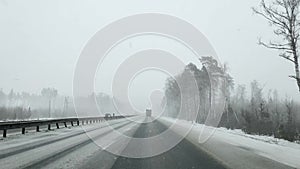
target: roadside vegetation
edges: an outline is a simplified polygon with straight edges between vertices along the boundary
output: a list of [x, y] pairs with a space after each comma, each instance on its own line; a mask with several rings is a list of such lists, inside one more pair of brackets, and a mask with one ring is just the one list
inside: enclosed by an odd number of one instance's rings
[[[168, 79], [165, 86], [165, 90], [166, 110], [165, 115], [171, 117], [177, 117], [180, 110], [181, 100], [181, 92], [189, 92], [189, 90], [180, 91], [179, 85], [183, 88], [189, 88], [189, 82], [181, 80], [188, 74], [192, 74], [196, 80], [199, 89], [200, 99], [198, 102], [199, 107], [197, 115], [195, 119], [190, 119], [188, 115], [185, 117], [180, 116], [179, 118], [203, 124], [205, 123], [209, 115], [217, 117], [212, 110], [213, 108], [213, 102], [216, 102], [216, 94], [217, 90], [220, 86], [220, 76], [226, 81], [226, 86], [222, 92], [226, 102], [224, 110], [221, 116], [221, 120], [218, 127], [225, 127], [229, 129], [240, 129], [249, 134], [253, 134], [273, 136], [277, 138], [282, 138], [291, 141], [300, 140], [299, 136], [300, 126], [300, 104], [287, 97], [283, 99], [281, 98], [276, 90], [271, 90], [265, 91], [264, 86], [254, 79], [250, 85], [250, 91], [247, 90], [245, 85], [234, 84], [234, 79], [227, 73], [228, 66], [217, 65], [218, 62], [211, 57], [205, 57], [201, 59], [203, 66], [200, 70], [192, 63], [186, 66], [182, 73], [176, 76], [175, 79]], [[190, 91], [187, 95], [194, 99], [195, 92]], [[185, 107], [193, 107], [194, 102], [186, 102], [191, 105], [185, 105]]]

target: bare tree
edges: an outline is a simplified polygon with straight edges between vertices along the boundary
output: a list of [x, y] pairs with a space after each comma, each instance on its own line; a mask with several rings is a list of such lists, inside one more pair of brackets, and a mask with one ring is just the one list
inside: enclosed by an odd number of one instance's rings
[[266, 19], [270, 24], [270, 25], [274, 27], [274, 34], [278, 37], [283, 41], [279, 43], [274, 41], [270, 41], [269, 43], [265, 43], [259, 40], [259, 44], [264, 46], [268, 48], [283, 51], [279, 56], [293, 63], [295, 72], [295, 75], [291, 75], [288, 77], [295, 79], [297, 83], [300, 92], [300, 82], [299, 65], [298, 58], [299, 60], [298, 46], [298, 42], [300, 35], [299, 33], [300, 29], [299, 12], [299, 8], [300, 0], [275, 0], [266, 4], [265, 0], [262, 0], [260, 4], [260, 9], [253, 8], [253, 10], [256, 14], [260, 15]]

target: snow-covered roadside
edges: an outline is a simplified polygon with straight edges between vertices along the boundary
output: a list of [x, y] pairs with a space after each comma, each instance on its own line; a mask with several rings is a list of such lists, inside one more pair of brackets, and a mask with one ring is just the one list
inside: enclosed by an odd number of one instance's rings
[[[42, 141], [54, 139], [68, 135], [72, 134], [77, 133], [83, 132], [85, 130], [80, 126], [73, 126], [75, 127], [62, 128], [58, 129], [54, 129], [50, 131], [46, 130], [41, 130], [41, 132], [37, 132], [28, 130], [28, 132], [24, 135], [23, 136], [20, 132], [9, 135], [9, 137], [5, 138], [0, 138], [0, 151], [4, 152], [4, 150], [24, 145], [27, 145], [33, 143], [38, 143]], [[103, 125], [105, 124], [100, 124], [94, 123], [96, 124], [90, 124], [88, 127], [92, 129], [99, 126]]]
[[[16, 122], [28, 122], [33, 121], [46, 120], [50, 120], [65, 119], [75, 118], [79, 118], [81, 117], [73, 116], [73, 117], [71, 116], [69, 117], [59, 117], [61, 118], [57, 117], [49, 118], [47, 117], [37, 118], [21, 119], [15, 119], [11, 120], [13, 119], [4, 120], [0, 120], [0, 123]], [[87, 116], [83, 118], [91, 118], [89, 117], [93, 118], [92, 116], [88, 117], [90, 116]]]
[[[224, 128], [217, 128], [206, 126], [201, 124], [197, 124], [182, 120], [176, 120], [169, 118], [162, 118], [162, 122], [175, 123], [177, 127], [174, 129], [180, 131], [182, 127], [186, 129], [192, 127], [191, 133], [187, 136], [187, 139], [191, 140], [195, 143], [196, 142], [212, 154], [216, 155], [218, 159], [223, 161], [228, 164], [237, 167], [239, 162], [235, 162], [240, 160], [244, 160], [242, 164], [248, 161], [257, 162], [252, 165], [254, 166], [258, 163], [258, 158], [254, 156], [259, 156], [264, 157], [295, 168], [300, 168], [300, 144], [290, 142], [283, 140], [265, 136], [259, 136], [246, 134], [239, 130], [228, 130]], [[206, 142], [202, 144], [198, 143], [198, 139], [201, 132], [205, 135], [208, 135], [213, 132], [213, 133]], [[206, 130], [202, 131], [203, 127]], [[252, 167], [253, 166], [249, 166], [245, 168]], [[248, 158], [246, 160], [243, 158]]]
[[[274, 136], [255, 135], [245, 133], [245, 132], [240, 129], [236, 129], [232, 130], [224, 128], [217, 128], [218, 131], [228, 132], [229, 133], [246, 137], [252, 139], [261, 141], [266, 142], [271, 144], [275, 144], [283, 146], [286, 146], [298, 149], [300, 149], [300, 142], [292, 142], [282, 139], [275, 138]], [[201, 127], [203, 125], [199, 124], [196, 124], [196, 125]]]
[[[92, 155], [100, 150], [100, 147], [93, 143], [98, 142], [107, 147], [111, 144], [119, 140], [116, 136], [115, 132], [112, 132], [112, 125], [119, 132], [123, 133], [132, 129], [137, 123], [131, 123], [126, 119], [117, 119], [119, 120], [108, 121], [109, 125], [106, 123], [96, 123], [88, 125], [69, 128], [64, 128], [52, 131], [43, 131], [39, 133], [29, 133], [25, 135], [20, 135], [18, 134], [0, 141], [0, 156], [3, 156], [0, 160], [0, 168], [17, 168], [29, 166], [37, 164], [42, 161], [47, 160], [51, 162], [45, 168], [77, 168]], [[28, 147], [32, 147], [29, 150]], [[90, 140], [92, 137], [93, 141]], [[6, 154], [11, 154], [7, 156]], [[62, 153], [63, 155], [59, 157]]]
[[[67, 135], [76, 133], [80, 133], [86, 130], [86, 131], [98, 127], [98, 128], [103, 127], [108, 125], [108, 123], [103, 122], [105, 123], [98, 123], [90, 124], [83, 126], [70, 126], [66, 128], [62, 127], [59, 129], [54, 128], [50, 131], [41, 129], [41, 132], [35, 132], [35, 130], [27, 130], [26, 134], [22, 136], [21, 132], [14, 133], [10, 135], [6, 138], [0, 138], [0, 151], [6, 149], [15, 147], [32, 143], [37, 142], [44, 140], [48, 140], [66, 136]], [[110, 124], [118, 123], [127, 121], [125, 120], [127, 119], [121, 119], [113, 121], [109, 121]]]

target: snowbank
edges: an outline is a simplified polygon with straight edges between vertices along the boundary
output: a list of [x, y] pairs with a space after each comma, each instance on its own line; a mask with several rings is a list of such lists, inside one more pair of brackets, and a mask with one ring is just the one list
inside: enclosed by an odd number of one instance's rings
[[[186, 137], [196, 143], [200, 144], [198, 141], [200, 133], [202, 134], [213, 133], [206, 142], [202, 144], [206, 149], [208, 151], [217, 156], [221, 160], [226, 159], [225, 161], [230, 159], [230, 164], [235, 162], [229, 158], [234, 158], [239, 161], [237, 153], [239, 155], [241, 148], [244, 152], [261, 156], [295, 168], [300, 168], [300, 144], [295, 143], [280, 139], [277, 139], [273, 137], [265, 136], [253, 135], [247, 134], [240, 130], [229, 130], [225, 128], [217, 128], [182, 120], [178, 120], [167, 118], [162, 118], [162, 122], [163, 121], [170, 123], [174, 123], [182, 128], [188, 128], [192, 126], [191, 133]], [[228, 153], [228, 157], [220, 155], [225, 153]], [[236, 155], [230, 155], [230, 153], [234, 154]], [[227, 152], [230, 150], [231, 152]]]

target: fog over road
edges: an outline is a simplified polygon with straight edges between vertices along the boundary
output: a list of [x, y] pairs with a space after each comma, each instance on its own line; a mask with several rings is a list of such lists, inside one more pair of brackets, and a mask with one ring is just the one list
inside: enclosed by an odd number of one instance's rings
[[[115, 130], [128, 136], [139, 138], [147, 138], [155, 136], [163, 132], [167, 129], [167, 124], [158, 120], [150, 122], [149, 118], [141, 117], [133, 117], [133, 119], [123, 119], [108, 121], [109, 124], [105, 123], [101, 123], [85, 126], [85, 130], [87, 130], [88, 136], [81, 127], [77, 127], [69, 129], [62, 129], [49, 132], [31, 133], [24, 136], [7, 138], [0, 142], [0, 166], [7, 169], [12, 168], [90, 168], [135, 169], [155, 169], [159, 168], [170, 169], [194, 169], [211, 168], [215, 169], [233, 167], [238, 165], [252, 168], [260, 167], [259, 162], [263, 164], [265, 168], [291, 168], [282, 164], [256, 155], [249, 151], [244, 150], [237, 153], [242, 153], [252, 158], [241, 160], [239, 154], [228, 154], [228, 157], [235, 158], [236, 164], [231, 166], [227, 165], [232, 163], [223, 162], [221, 158], [216, 158], [202, 150], [201, 146], [206, 145], [195, 144], [187, 138], [184, 139], [172, 149], [157, 156], [146, 158], [130, 158], [117, 156], [107, 151], [110, 147], [118, 148], [122, 151], [126, 151], [129, 147], [135, 147], [134, 143], [130, 141], [124, 144], [112, 130]], [[104, 145], [105, 150], [95, 144], [96, 140], [101, 140], [102, 145]], [[216, 149], [220, 149], [224, 148], [230, 153], [227, 149], [232, 147], [220, 144]], [[145, 146], [138, 151], [148, 151], [154, 148]], [[142, 124], [133, 122], [137, 120], [147, 122]], [[253, 158], [257, 163], [253, 165]], [[173, 132], [176, 136], [176, 131]], [[248, 155], [250, 152], [251, 156]]]

